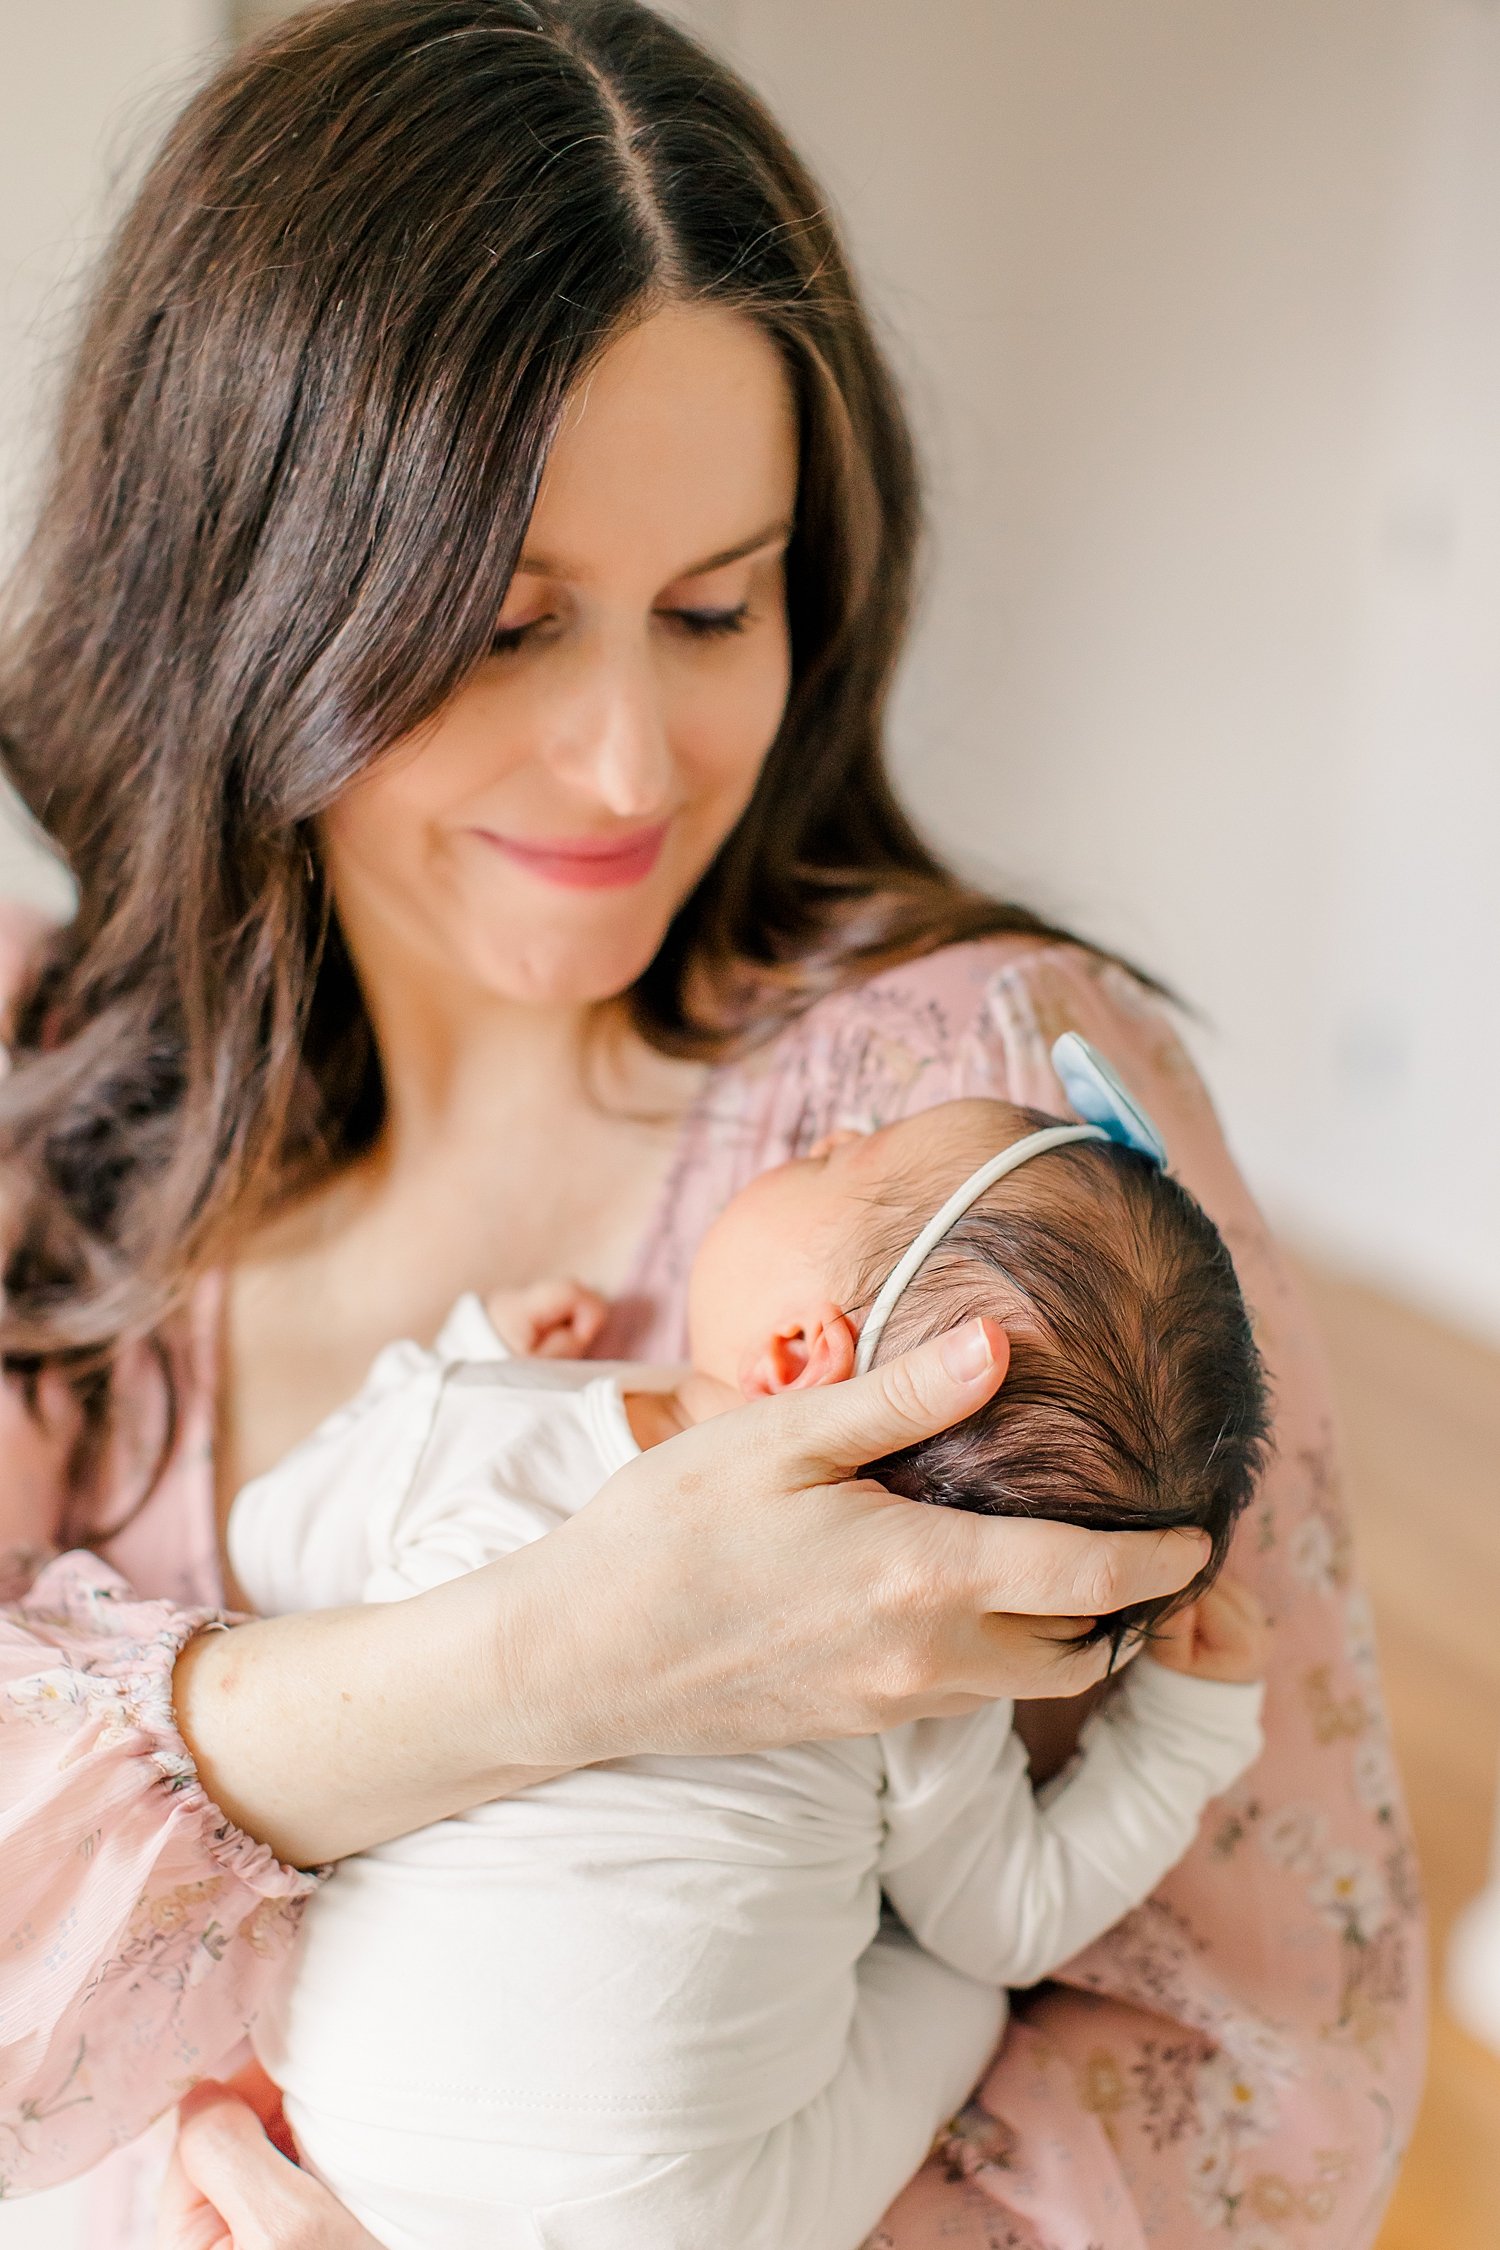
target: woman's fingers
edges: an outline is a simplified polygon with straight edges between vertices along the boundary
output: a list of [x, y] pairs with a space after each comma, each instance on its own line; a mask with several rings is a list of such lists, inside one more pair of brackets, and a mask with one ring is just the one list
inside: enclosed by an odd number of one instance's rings
[[284, 2114], [282, 2092], [257, 2059], [253, 2057], [224, 2084], [228, 2090], [249, 2106], [275, 2148], [295, 2164], [297, 2156], [294, 2140]]
[[175, 2151], [166, 2174], [158, 2206], [156, 2229], [153, 2238], [154, 2250], [233, 2250], [233, 2242], [224, 2221], [188, 2178]]
[[[373, 2240], [325, 2189], [276, 2152], [250, 2106], [227, 2088], [212, 2084], [198, 2087], [182, 2104], [175, 2165], [206, 2206], [223, 2221], [219, 2232], [159, 2234], [157, 2250], [376, 2250]], [[190, 2208], [185, 2216], [190, 2226], [197, 2216]]]
[[967, 1578], [983, 1609], [1086, 1624], [1132, 1604], [1177, 1592], [1194, 1578], [1207, 1561], [1212, 1546], [1206, 1534], [1190, 1527], [1169, 1527], [1159, 1531], [1102, 1532], [1066, 1522], [1038, 1518], [959, 1516], [945, 1512], [942, 1520], [953, 1525], [969, 1550], [965, 1560]]
[[785, 1470], [809, 1484], [841, 1481], [866, 1464], [939, 1433], [980, 1408], [1001, 1385], [1009, 1359], [1009, 1341], [998, 1321], [976, 1318], [849, 1382], [783, 1395], [774, 1402], [776, 1437]]

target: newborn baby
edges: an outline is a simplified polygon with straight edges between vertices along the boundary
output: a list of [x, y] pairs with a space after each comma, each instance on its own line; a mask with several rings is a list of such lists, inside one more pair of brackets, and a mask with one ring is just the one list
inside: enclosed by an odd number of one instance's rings
[[[232, 1566], [254, 1605], [268, 1613], [402, 1597], [508, 1553], [561, 1523], [641, 1448], [755, 1395], [848, 1377], [864, 1331], [890, 1353], [978, 1311], [1004, 1322], [1012, 1369], [993, 1403], [959, 1428], [874, 1468], [884, 1482], [925, 1501], [1101, 1525], [1202, 1524], [1213, 1560], [1180, 1605], [1100, 1622], [1115, 1643], [1151, 1628], [1061, 1780], [1035, 1795], [1007, 1703], [866, 1738], [727, 1757], [635, 1757], [567, 1775], [348, 1860], [310, 1904], [295, 1976], [256, 2039], [306, 2158], [382, 2243], [424, 2250], [856, 2250], [976, 2081], [1003, 2028], [1006, 1988], [1041, 1980], [1147, 1896], [1191, 1842], [1204, 1807], [1256, 1758], [1264, 1632], [1248, 1596], [1211, 1583], [1261, 1462], [1265, 1402], [1257, 1357], [1227, 1252], [1203, 1213], [1148, 1155], [993, 1101], [966, 1099], [866, 1135], [841, 1133], [747, 1186], [704, 1238], [690, 1283], [690, 1370], [660, 1371], [509, 1355], [586, 1345], [597, 1303], [569, 1286], [456, 1309], [432, 1351], [401, 1343], [380, 1356], [360, 1396], [236, 1500], [228, 1533]], [[894, 1288], [881, 1286], [953, 1190], [1039, 1134], [1020, 1165], [976, 1195]]]

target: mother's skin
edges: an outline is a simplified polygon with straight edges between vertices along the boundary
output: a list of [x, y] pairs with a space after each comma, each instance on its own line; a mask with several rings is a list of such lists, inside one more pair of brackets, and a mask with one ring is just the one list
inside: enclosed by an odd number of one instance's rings
[[[608, 1295], [619, 1287], [701, 1072], [649, 1050], [611, 1005], [651, 960], [672, 917], [742, 810], [780, 719], [790, 673], [782, 556], [796, 501], [796, 433], [781, 360], [759, 329], [729, 312], [665, 309], [612, 343], [569, 408], [553, 448], [492, 657], [434, 721], [346, 790], [322, 823], [326, 871], [379, 1043], [389, 1122], [372, 1154], [245, 1244], [231, 1271], [217, 1465], [221, 1506], [353, 1391], [377, 1349], [396, 1335], [430, 1339], [455, 1296], [569, 1271]], [[721, 1750], [880, 1728], [990, 1695], [1071, 1695], [1099, 1676], [1102, 1655], [1068, 1649], [1075, 1616], [1187, 1581], [1200, 1553], [1190, 1537], [1093, 1539], [1061, 1526], [980, 1521], [909, 1507], [843, 1481], [864, 1461], [970, 1410], [998, 1379], [994, 1353], [973, 1333], [974, 1374], [955, 1389], [934, 1369], [722, 1423], [651, 1455], [558, 1536], [450, 1588], [396, 1608], [268, 1621], [192, 1641], [175, 1667], [176, 1710], [210, 1795], [238, 1824], [299, 1866], [329, 1861], [574, 1764], [646, 1750]], [[565, 847], [608, 847], [660, 828], [660, 849], [639, 879], [584, 885]]]

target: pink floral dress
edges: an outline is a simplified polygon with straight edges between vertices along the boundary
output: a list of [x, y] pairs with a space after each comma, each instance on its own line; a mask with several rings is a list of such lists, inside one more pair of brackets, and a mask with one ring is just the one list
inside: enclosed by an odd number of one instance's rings
[[[1411, 1846], [1388, 1747], [1366, 1601], [1354, 1581], [1321, 1366], [1302, 1308], [1227, 1154], [1208, 1100], [1163, 1011], [1124, 973], [1072, 947], [1000, 939], [952, 948], [822, 1003], [758, 1057], [713, 1074], [685, 1132], [657, 1215], [601, 1353], [680, 1357], [684, 1280], [702, 1229], [738, 1185], [838, 1125], [876, 1123], [970, 1092], [1059, 1107], [1047, 1054], [1059, 1031], [1078, 1028], [1110, 1057], [1162, 1127], [1177, 1172], [1221, 1223], [1241, 1271], [1276, 1388], [1277, 1456], [1236, 1547], [1236, 1568], [1257, 1583], [1278, 1632], [1262, 1762], [1207, 1815], [1197, 1846], [1152, 1900], [1021, 2005], [992, 2070], [873, 2238], [876, 2250], [1359, 2250], [1373, 2241], [1415, 2107], [1423, 2056], [1424, 1937]], [[220, 1599], [210, 1472], [212, 1303], [182, 1361], [188, 1410], [168, 1475], [106, 1559], [45, 1552], [57, 1487], [45, 1446], [18, 1401], [5, 1403], [0, 1546], [8, 1550], [12, 1601], [0, 1627], [0, 2190], [16, 2194], [75, 2174], [138, 2134], [198, 2076], [224, 2068], [284, 1963], [309, 1877], [281, 1866], [207, 1801], [172, 1719], [170, 1665]], [[142, 1369], [119, 1466], [122, 1499], [150, 1453], [158, 1401]], [[116, 2250], [142, 2242], [123, 2185], [94, 2238]]]

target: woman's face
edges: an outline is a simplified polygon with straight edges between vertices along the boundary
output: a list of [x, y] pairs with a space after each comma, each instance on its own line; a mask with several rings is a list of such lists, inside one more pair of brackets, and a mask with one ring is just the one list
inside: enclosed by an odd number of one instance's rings
[[796, 502], [797, 436], [791, 391], [774, 345], [747, 318], [706, 307], [667, 308], [613, 342], [568, 403], [488, 659], [428, 726], [394, 747], [343, 793], [323, 820], [325, 858], [342, 925], [367, 986], [386, 966], [447, 975], [495, 996], [548, 1004], [584, 1004], [621, 993], [648, 967], [671, 920], [744, 810], [781, 719], [791, 674], [783, 562]]

